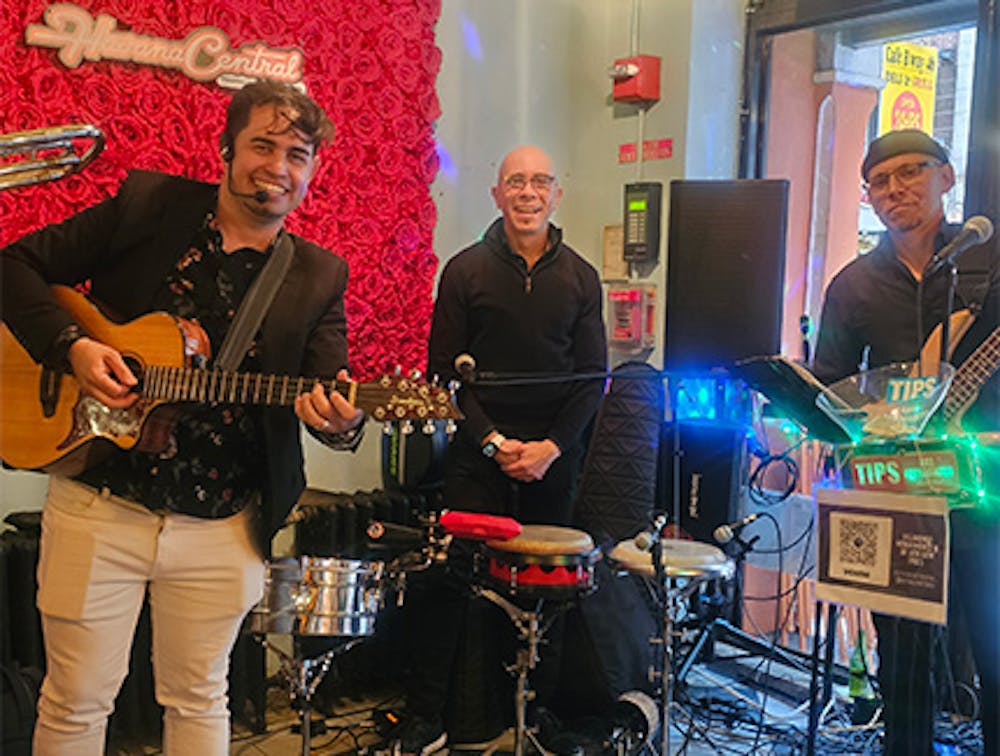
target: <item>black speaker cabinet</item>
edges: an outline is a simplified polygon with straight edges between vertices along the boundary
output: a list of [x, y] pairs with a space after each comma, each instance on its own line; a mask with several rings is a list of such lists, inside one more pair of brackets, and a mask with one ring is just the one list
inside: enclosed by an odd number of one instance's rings
[[788, 180], [682, 181], [670, 183], [670, 201], [665, 342], [665, 370], [695, 373], [725, 366], [746, 357], [775, 354], [780, 351], [788, 193]]
[[[680, 462], [680, 484], [679, 499], [682, 530], [698, 541], [714, 543], [713, 532], [718, 526], [736, 521], [739, 517], [741, 492], [745, 479], [745, 427], [731, 425], [681, 421], [679, 434]], [[658, 509], [672, 517], [674, 504], [673, 496], [674, 453], [677, 448], [673, 423], [664, 423], [661, 432], [657, 493]]]

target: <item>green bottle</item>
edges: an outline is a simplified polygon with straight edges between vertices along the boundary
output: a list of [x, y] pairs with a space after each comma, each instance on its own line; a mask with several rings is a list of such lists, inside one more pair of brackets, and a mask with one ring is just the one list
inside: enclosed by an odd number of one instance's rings
[[865, 724], [870, 720], [875, 711], [875, 694], [869, 679], [867, 665], [867, 650], [863, 628], [859, 629], [859, 636], [849, 663], [849, 679], [848, 692], [852, 701], [851, 716], [853, 724]]

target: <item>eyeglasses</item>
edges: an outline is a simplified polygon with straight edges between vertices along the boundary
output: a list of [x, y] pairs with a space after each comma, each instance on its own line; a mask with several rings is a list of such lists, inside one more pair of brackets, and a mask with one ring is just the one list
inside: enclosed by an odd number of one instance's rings
[[548, 174], [534, 174], [529, 178], [523, 174], [517, 173], [509, 176], [504, 179], [504, 186], [509, 191], [522, 191], [529, 182], [534, 189], [541, 193], [549, 191], [556, 182], [556, 176]]
[[925, 167], [936, 167], [941, 165], [940, 161], [929, 160], [921, 162], [905, 163], [893, 170], [873, 175], [864, 185], [865, 190], [870, 194], [882, 194], [888, 191], [891, 179], [894, 175], [902, 184], [909, 184], [918, 178]]

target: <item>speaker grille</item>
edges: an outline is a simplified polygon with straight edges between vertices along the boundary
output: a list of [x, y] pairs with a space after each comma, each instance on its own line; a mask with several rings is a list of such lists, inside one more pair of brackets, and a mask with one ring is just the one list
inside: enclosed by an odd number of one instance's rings
[[703, 372], [751, 356], [776, 354], [780, 350], [788, 192], [788, 180], [733, 180], [729, 181], [672, 181], [670, 187], [670, 216], [667, 276], [665, 370], [682, 372]]

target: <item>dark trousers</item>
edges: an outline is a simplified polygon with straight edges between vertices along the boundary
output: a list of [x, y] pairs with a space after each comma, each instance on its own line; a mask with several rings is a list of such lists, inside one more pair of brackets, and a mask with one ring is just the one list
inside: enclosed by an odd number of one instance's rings
[[[1000, 756], [1000, 703], [997, 698], [1000, 687], [1000, 518], [973, 511], [956, 511], [951, 514], [951, 566], [955, 588], [949, 599], [965, 614], [970, 644], [980, 680], [981, 714], [986, 756]], [[933, 753], [934, 686], [931, 659], [936, 626], [875, 613], [874, 618], [879, 640], [879, 679], [885, 701], [884, 717], [886, 728], [885, 754], [892, 756], [925, 756]]]
[[[451, 742], [491, 739], [510, 723], [513, 709], [513, 680], [502, 667], [513, 659], [516, 646], [514, 625], [504, 611], [484, 598], [472, 598], [471, 582], [482, 578], [473, 574], [475, 543], [454, 541], [449, 551], [447, 568], [416, 577], [404, 608], [418, 648], [406, 686], [409, 710], [423, 717], [444, 717]], [[567, 525], [571, 519], [576, 480], [582, 461], [582, 452], [571, 450], [555, 461], [541, 482], [521, 483], [504, 475], [495, 461], [485, 458], [477, 447], [457, 437], [450, 451], [445, 477], [444, 506], [450, 509], [512, 516], [523, 524]], [[537, 694], [536, 703], [543, 706], [555, 687], [561, 652], [560, 625], [557, 621], [546, 635], [548, 642], [540, 652], [542, 662], [530, 679]]]

